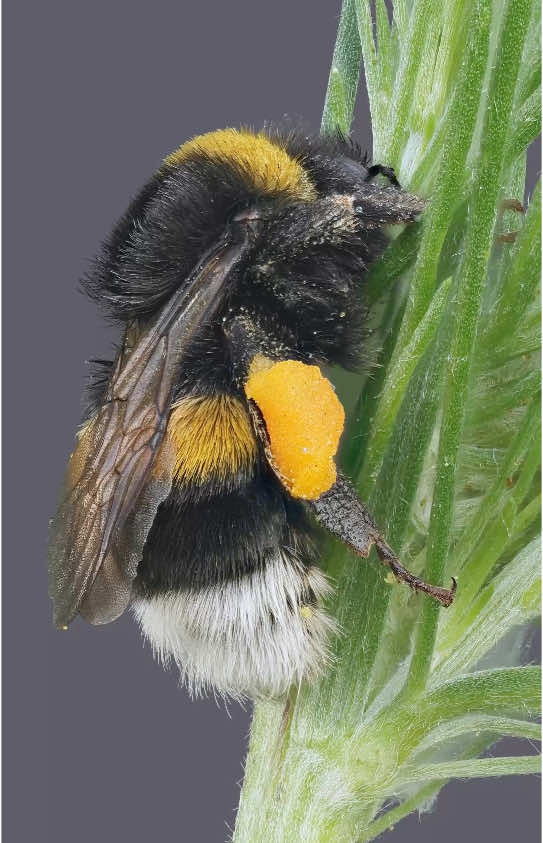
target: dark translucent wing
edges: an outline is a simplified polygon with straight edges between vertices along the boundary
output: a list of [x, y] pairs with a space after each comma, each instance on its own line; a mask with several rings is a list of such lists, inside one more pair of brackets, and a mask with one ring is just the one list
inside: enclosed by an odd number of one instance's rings
[[166, 436], [163, 441], [159, 452], [138, 498], [123, 527], [113, 539], [107, 554], [83, 600], [78, 610], [85, 619], [94, 624], [102, 624], [115, 620], [126, 608], [130, 599], [133, 581], [136, 575], [146, 538], [154, 520], [158, 506], [168, 495], [171, 488], [174, 464], [174, 451]]
[[81, 433], [68, 467], [62, 499], [51, 525], [50, 558], [50, 591], [54, 604], [54, 623], [60, 627], [66, 626], [79, 611], [94, 624], [108, 622], [122, 613], [130, 598], [131, 585], [156, 508], [169, 492], [173, 462], [163, 443], [174, 383], [185, 352], [200, 324], [214, 315], [221, 303], [228, 275], [246, 252], [249, 242], [248, 227], [239, 226], [235, 238], [232, 233], [210, 251], [183, 287], [173, 295], [150, 326], [124, 346], [118, 358], [104, 402]]

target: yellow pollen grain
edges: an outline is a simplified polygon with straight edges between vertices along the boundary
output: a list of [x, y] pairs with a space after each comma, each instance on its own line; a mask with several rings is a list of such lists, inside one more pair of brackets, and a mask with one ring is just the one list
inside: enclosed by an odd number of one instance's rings
[[233, 166], [245, 178], [252, 188], [265, 193], [284, 193], [302, 200], [310, 200], [316, 198], [316, 191], [305, 170], [297, 160], [289, 155], [279, 142], [274, 143], [265, 134], [228, 128], [197, 136], [183, 144], [179, 149], [168, 156], [163, 163], [168, 167], [181, 163], [194, 155], [204, 155], [209, 158], [223, 161]]
[[276, 467], [292, 496], [305, 499], [316, 499], [334, 484], [337, 474], [334, 459], [344, 424], [344, 411], [330, 382], [324, 377], [317, 366], [310, 366], [297, 361], [282, 361], [265, 368], [259, 360], [257, 365], [251, 368], [245, 389], [247, 396], [256, 402], [266, 424], [271, 454]]

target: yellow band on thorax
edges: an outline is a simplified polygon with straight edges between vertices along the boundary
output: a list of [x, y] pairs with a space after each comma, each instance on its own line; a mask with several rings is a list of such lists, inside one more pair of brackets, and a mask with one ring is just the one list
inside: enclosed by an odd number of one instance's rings
[[224, 161], [234, 166], [254, 189], [267, 193], [284, 193], [298, 199], [310, 200], [316, 197], [316, 191], [302, 165], [280, 145], [271, 141], [265, 134], [229, 128], [200, 135], [188, 141], [164, 160], [165, 165], [174, 165], [182, 162], [191, 156], [200, 153], [210, 158]]

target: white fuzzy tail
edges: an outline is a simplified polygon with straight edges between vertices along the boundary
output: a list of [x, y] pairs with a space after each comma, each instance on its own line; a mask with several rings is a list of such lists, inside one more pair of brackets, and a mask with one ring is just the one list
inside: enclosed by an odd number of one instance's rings
[[[321, 607], [321, 600], [331, 589], [323, 573], [316, 567], [304, 568], [290, 552], [283, 550], [260, 570], [244, 577], [238, 581], [199, 590], [173, 592], [135, 601], [133, 610], [144, 635], [151, 642], [155, 656], [166, 664], [173, 660], [179, 668], [182, 679], [195, 695], [211, 690], [238, 699], [245, 697], [257, 698], [281, 696], [291, 686], [318, 676], [329, 661], [328, 639], [337, 626]], [[303, 606], [303, 598], [310, 589], [315, 594], [318, 606]]]

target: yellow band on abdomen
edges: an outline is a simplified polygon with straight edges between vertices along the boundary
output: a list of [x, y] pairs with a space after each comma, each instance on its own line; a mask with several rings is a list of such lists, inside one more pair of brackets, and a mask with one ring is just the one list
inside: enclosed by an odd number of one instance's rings
[[211, 397], [189, 397], [181, 399], [173, 408], [168, 422], [167, 435], [173, 447], [175, 456], [175, 474], [182, 482], [201, 482], [212, 476], [223, 478], [245, 468], [249, 469], [257, 457], [258, 449], [250, 417], [242, 401], [230, 395], [219, 394]]

